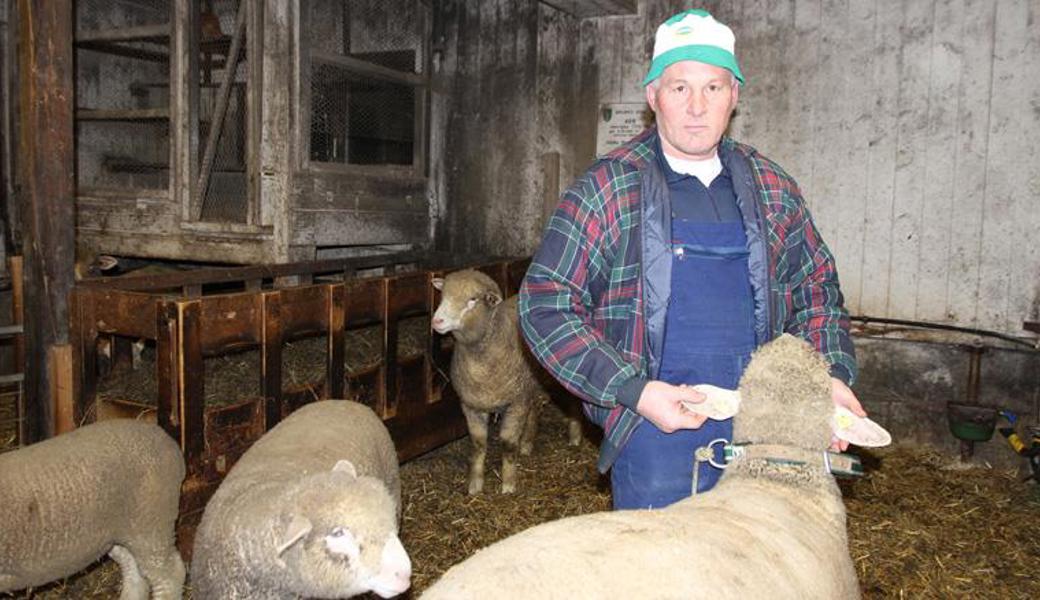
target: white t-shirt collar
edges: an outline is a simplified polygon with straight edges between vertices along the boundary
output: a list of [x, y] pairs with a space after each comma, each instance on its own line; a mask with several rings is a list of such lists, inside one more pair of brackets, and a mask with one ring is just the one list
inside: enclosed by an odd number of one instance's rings
[[694, 176], [699, 179], [705, 187], [709, 187], [714, 179], [720, 174], [723, 168], [717, 152], [712, 158], [703, 160], [693, 160], [677, 158], [664, 153], [664, 156], [669, 166], [675, 173]]

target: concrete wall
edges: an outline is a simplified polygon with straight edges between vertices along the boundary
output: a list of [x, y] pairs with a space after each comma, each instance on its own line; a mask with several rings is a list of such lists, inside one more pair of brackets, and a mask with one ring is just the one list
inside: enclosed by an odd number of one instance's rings
[[[1021, 418], [1019, 432], [1024, 437], [1027, 425], [1040, 424], [1040, 352], [1000, 343], [979, 345], [979, 340], [964, 340], [963, 344], [949, 342], [948, 335], [913, 339], [895, 339], [872, 336], [860, 336], [855, 339], [861, 374], [855, 390], [871, 417], [891, 431], [895, 443], [926, 444], [945, 450], [952, 456], [961, 451], [960, 441], [950, 432], [948, 409], [950, 402], [1012, 411]], [[1025, 475], [1028, 470], [1025, 459], [1014, 453], [1000, 434], [995, 432], [991, 441], [974, 443], [973, 459], [1002, 467], [1019, 468]], [[972, 384], [971, 365], [975, 348], [982, 348], [977, 359], [977, 383]]]

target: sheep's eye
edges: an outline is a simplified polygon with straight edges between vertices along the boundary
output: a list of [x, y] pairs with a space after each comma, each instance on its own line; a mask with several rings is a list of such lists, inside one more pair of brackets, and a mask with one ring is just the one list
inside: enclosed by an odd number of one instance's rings
[[330, 535], [335, 538], [342, 538], [347, 533], [345, 529], [341, 527], [337, 527], [332, 529]]

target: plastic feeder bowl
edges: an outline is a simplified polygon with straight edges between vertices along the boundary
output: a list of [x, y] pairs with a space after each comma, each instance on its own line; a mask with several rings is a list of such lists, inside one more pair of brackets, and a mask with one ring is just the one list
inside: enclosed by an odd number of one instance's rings
[[953, 436], [961, 441], [961, 455], [964, 460], [970, 459], [973, 453], [974, 442], [982, 442], [990, 440], [994, 432], [998, 413], [995, 408], [953, 403], [948, 403], [947, 408], [948, 426]]

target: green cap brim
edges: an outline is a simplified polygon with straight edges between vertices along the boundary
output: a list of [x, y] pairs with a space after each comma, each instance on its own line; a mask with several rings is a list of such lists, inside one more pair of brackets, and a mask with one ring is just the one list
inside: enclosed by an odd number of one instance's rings
[[705, 45], [688, 45], [672, 49], [660, 55], [653, 60], [648, 74], [642, 85], [647, 85], [662, 74], [665, 69], [672, 64], [680, 61], [691, 60], [717, 66], [729, 70], [743, 86], [745, 80], [733, 54], [717, 46]]

